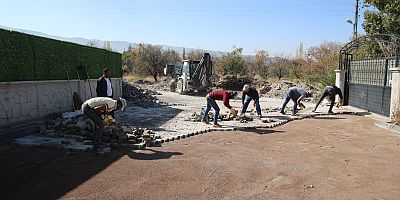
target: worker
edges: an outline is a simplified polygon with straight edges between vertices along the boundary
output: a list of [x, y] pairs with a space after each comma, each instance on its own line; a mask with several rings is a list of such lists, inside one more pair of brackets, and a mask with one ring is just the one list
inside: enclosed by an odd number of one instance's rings
[[95, 125], [94, 130], [95, 128], [94, 140], [93, 138], [94, 149], [95, 151], [99, 150], [99, 145], [101, 142], [104, 130], [104, 125], [105, 127], [103, 120], [104, 116], [109, 115], [110, 112], [116, 110], [122, 110], [122, 111], [126, 108], [127, 104], [125, 99], [121, 98], [114, 100], [108, 97], [95, 97], [85, 101], [82, 105], [81, 110], [93, 121]]
[[328, 113], [331, 114], [333, 113], [332, 109], [334, 105], [335, 101], [335, 96], [338, 95], [339, 95], [340, 101], [338, 105], [339, 106], [342, 104], [343, 100], [343, 96], [341, 91], [339, 87], [332, 85], [334, 86], [326, 86], [323, 91], [313, 111], [314, 112], [316, 112], [317, 108], [322, 101], [325, 97], [329, 96], [329, 101], [331, 101], [330, 107], [329, 108]]
[[311, 93], [299, 87], [291, 87], [286, 91], [283, 104], [280, 112], [281, 114], [285, 114], [285, 108], [287, 104], [291, 99], [294, 103], [292, 111], [292, 115], [296, 115], [298, 110], [297, 106], [304, 107], [304, 106], [301, 101], [303, 99], [306, 97], [311, 96]]
[[103, 71], [103, 75], [98, 79], [96, 89], [97, 97], [106, 97], [113, 98], [113, 93], [112, 82], [110, 78], [111, 74], [111, 70], [108, 68], [104, 68]]
[[254, 104], [253, 105], [256, 109], [257, 114], [260, 119], [262, 117], [261, 112], [261, 110], [259, 102], [259, 94], [257, 90], [251, 87], [250, 86], [249, 84], [245, 84], [243, 87], [242, 91], [242, 106], [241, 115], [243, 115], [245, 114], [249, 104], [252, 101], [250, 100], [254, 100]]
[[[98, 79], [96, 89], [97, 97], [106, 97], [113, 98], [113, 91], [111, 77], [110, 79], [111, 74], [111, 70], [108, 68], [104, 68], [103, 71], [103, 75]], [[114, 113], [113, 111], [109, 114], [113, 117], [114, 117]]]
[[208, 123], [208, 114], [211, 109], [211, 106], [214, 110], [214, 116], [213, 127], [218, 128], [222, 127], [222, 126], [218, 124], [218, 118], [220, 109], [216, 101], [217, 100], [223, 101], [223, 103], [230, 111], [233, 116], [237, 115], [237, 110], [233, 109], [230, 105], [229, 103], [229, 99], [234, 99], [237, 94], [237, 92], [233, 91], [219, 90], [209, 92], [206, 97], [207, 103], [206, 110], [205, 110], [203, 119], [202, 120], [203, 122]]

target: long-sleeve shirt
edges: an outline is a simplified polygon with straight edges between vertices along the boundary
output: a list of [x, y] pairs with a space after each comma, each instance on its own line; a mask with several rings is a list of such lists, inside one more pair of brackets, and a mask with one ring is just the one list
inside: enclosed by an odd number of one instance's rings
[[290, 97], [296, 100], [300, 98], [300, 97], [304, 98], [306, 97], [308, 93], [304, 89], [297, 87], [292, 87], [288, 89], [288, 93]]
[[230, 93], [224, 90], [215, 90], [217, 91], [213, 91], [209, 93], [208, 92], [208, 96], [215, 100], [219, 100], [223, 101], [223, 104], [229, 109], [233, 108], [229, 105]]
[[114, 100], [110, 98], [106, 97], [95, 97], [90, 99], [89, 99], [85, 101], [82, 105], [82, 110], [83, 112], [84, 108], [86, 105], [90, 107], [91, 108], [95, 109], [101, 106], [105, 105], [108, 112], [110, 112], [116, 109], [117, 107], [117, 100]]
[[259, 94], [257, 90], [252, 88], [248, 88], [250, 89], [247, 91], [243, 91], [242, 96], [242, 104], [244, 104], [245, 97], [246, 95], [253, 99], [257, 99], [259, 98]]
[[325, 92], [326, 90], [329, 94], [331, 96], [339, 95], [340, 99], [343, 99], [342, 93], [340, 89], [341, 88], [339, 88], [336, 86], [326, 86], [325, 88]]

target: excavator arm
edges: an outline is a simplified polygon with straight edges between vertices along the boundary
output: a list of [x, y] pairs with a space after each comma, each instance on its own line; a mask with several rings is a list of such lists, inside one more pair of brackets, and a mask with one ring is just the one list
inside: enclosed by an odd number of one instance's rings
[[193, 86], [197, 88], [201, 88], [202, 87], [206, 88], [210, 86], [211, 86], [211, 78], [213, 71], [213, 67], [210, 54], [208, 53], [204, 53], [201, 60], [200, 61], [193, 73], [192, 79], [193, 81]]

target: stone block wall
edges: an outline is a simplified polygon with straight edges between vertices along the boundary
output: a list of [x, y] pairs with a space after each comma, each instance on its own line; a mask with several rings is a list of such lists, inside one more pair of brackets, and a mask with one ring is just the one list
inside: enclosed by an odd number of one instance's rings
[[[0, 127], [7, 127], [12, 125], [42, 118], [50, 114], [74, 110], [73, 103], [73, 93], [76, 92], [80, 97], [82, 101], [96, 96], [96, 85], [97, 79], [92, 79], [89, 81], [69, 80], [45, 81], [31, 81], [9, 82], [0, 82]], [[122, 94], [122, 78], [112, 78], [114, 97], [120, 97]], [[92, 91], [92, 95], [91, 96], [90, 87]]]

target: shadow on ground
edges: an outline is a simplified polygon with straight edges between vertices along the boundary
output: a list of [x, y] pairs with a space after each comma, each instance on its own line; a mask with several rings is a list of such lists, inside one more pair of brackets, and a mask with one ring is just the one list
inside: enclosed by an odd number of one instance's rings
[[[5, 199], [58, 199], [105, 169], [110, 165], [122, 157], [126, 155], [133, 159], [140, 160], [146, 160], [167, 159], [177, 155], [183, 155], [179, 152], [165, 152], [153, 150], [147, 150], [137, 153], [129, 149], [119, 149], [106, 156], [94, 156], [93, 152], [76, 153], [63, 150], [33, 148], [26, 148], [16, 147], [8, 144], [0, 143], [0, 189], [0, 198]], [[123, 125], [146, 127], [153, 129], [159, 127], [176, 116], [184, 110], [165, 106], [152, 108], [133, 107], [126, 112], [117, 113], [117, 120]], [[6, 139], [8, 135], [1, 133], [1, 138]]]
[[54, 150], [34, 148], [17, 148], [7, 145], [2, 145], [0, 148], [0, 180], [0, 188], [4, 188], [0, 192], [1, 199], [58, 199], [67, 193], [88, 180], [106, 168], [121, 157], [127, 155], [132, 159], [143, 160], [170, 159], [172, 156], [183, 155], [181, 152], [165, 152], [154, 150], [142, 150], [138, 153], [130, 149], [121, 149], [104, 156], [94, 156], [92, 152], [78, 153], [67, 152], [63, 150]]
[[346, 119], [341, 117], [326, 116], [317, 116], [313, 117], [316, 119], [331, 120], [335, 120]]
[[246, 130], [242, 130], [240, 131], [246, 132], [260, 134], [269, 134], [278, 133], [282, 133], [285, 131], [281, 131], [269, 129], [248, 129]]
[[183, 153], [177, 152], [167, 152], [159, 151], [151, 149], [145, 149], [147, 150], [142, 150], [139, 152], [132, 151], [128, 153], [129, 158], [133, 159], [142, 160], [151, 160], [166, 159], [170, 158], [173, 156], [179, 155], [183, 155]]

